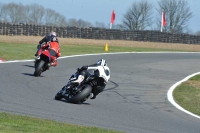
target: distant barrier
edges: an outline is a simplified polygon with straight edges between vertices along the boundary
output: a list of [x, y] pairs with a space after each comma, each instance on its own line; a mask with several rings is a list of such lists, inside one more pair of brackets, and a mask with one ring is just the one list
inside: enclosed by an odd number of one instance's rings
[[90, 27], [92, 28], [87, 28], [67, 27], [61, 27], [43, 26], [39, 25], [21, 24], [0, 23], [0, 35], [5, 35], [14, 36], [18, 35], [31, 36], [44, 36], [48, 34], [49, 32], [53, 30], [57, 32], [58, 37], [67, 38], [75, 38], [92, 39], [113, 40], [130, 40], [134, 41], [155, 42], [176, 43], [191, 44], [200, 44], [200, 36], [185, 34], [174, 34], [156, 31], [144, 30], [146, 31], [137, 31], [123, 30], [109, 29]]

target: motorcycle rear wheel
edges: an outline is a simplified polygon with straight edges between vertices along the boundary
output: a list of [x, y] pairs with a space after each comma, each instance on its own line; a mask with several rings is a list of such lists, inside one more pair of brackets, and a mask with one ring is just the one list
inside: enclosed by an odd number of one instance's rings
[[90, 94], [92, 90], [92, 87], [89, 85], [85, 85], [81, 87], [84, 87], [79, 93], [75, 95], [68, 99], [69, 102], [71, 103], [75, 103], [75, 104], [84, 102], [85, 101], [86, 101]]

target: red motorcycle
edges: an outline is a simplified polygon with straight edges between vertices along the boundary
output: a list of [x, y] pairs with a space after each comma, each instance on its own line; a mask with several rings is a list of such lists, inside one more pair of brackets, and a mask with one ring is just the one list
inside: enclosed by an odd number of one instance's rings
[[[38, 53], [38, 56], [36, 57], [35, 64], [35, 69], [34, 76], [38, 77], [39, 75], [40, 77], [41, 73], [49, 69], [50, 65], [55, 58], [56, 58], [55, 55], [55, 51], [51, 49], [40, 49]], [[58, 43], [56, 42], [50, 42], [49, 41], [50, 45], [55, 45], [52, 43]]]

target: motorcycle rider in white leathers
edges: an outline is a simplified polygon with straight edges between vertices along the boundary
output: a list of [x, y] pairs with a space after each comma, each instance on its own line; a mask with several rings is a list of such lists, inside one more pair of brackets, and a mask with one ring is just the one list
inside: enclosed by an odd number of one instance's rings
[[90, 99], [95, 99], [98, 94], [103, 91], [110, 77], [110, 71], [108, 66], [107, 65], [106, 61], [103, 59], [98, 60], [95, 64], [94, 64], [87, 66], [82, 66], [82, 67], [77, 69], [78, 72], [79, 70], [80, 75], [79, 75], [77, 80], [71, 82], [73, 83], [77, 83], [79, 84], [85, 79], [89, 76], [92, 75], [98, 75], [98, 76], [103, 78], [105, 80], [98, 80], [97, 83], [97, 87], [96, 87], [93, 89], [91, 94], [90, 95]]

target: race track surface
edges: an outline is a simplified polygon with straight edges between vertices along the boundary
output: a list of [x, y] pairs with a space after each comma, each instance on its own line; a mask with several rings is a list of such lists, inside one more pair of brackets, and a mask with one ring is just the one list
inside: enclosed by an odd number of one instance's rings
[[[63, 122], [78, 124], [83, 125], [96, 126], [108, 129], [113, 129], [131, 133], [196, 133], [200, 132], [200, 120], [179, 110], [170, 103], [167, 98], [167, 91], [171, 86], [189, 75], [200, 71], [200, 53], [127, 53], [125, 54], [116, 54], [96, 55], [77, 57], [64, 58], [58, 60], [58, 66], [43, 73], [41, 77], [34, 77], [33, 74], [34, 70], [33, 61], [12, 63], [0, 63], [0, 111], [51, 119]], [[100, 93], [95, 100], [88, 99], [84, 104], [71, 104], [64, 101], [57, 101], [53, 99], [55, 95], [65, 84], [71, 75], [75, 72], [76, 68], [85, 65], [92, 64], [101, 58], [106, 59], [111, 71], [111, 77], [104, 92]]]

